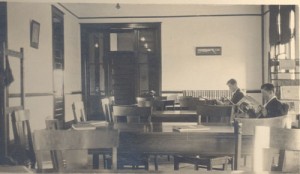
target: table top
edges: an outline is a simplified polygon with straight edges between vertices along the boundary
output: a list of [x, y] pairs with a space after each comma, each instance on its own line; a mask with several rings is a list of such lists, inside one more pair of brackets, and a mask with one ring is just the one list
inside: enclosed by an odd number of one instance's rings
[[4, 165], [0, 165], [0, 173], [34, 173], [34, 172], [24, 166], [14, 166]]
[[193, 110], [169, 110], [165, 111], [154, 111], [152, 114], [152, 116], [157, 116], [155, 117], [164, 116], [197, 116], [197, 111]]
[[180, 132], [199, 133], [234, 133], [234, 129], [233, 126], [226, 125], [222, 124], [210, 123], [203, 123], [200, 125], [196, 124], [198, 123], [186, 122], [164, 122], [160, 123], [113, 123], [115, 124], [104, 126], [106, 125], [102, 125], [96, 126], [98, 125], [78, 124], [74, 124], [73, 127], [76, 127], [76, 125], [80, 125], [80, 129], [83, 130], [85, 125], [88, 130], [92, 126], [99, 130], [110, 129], [117, 129], [121, 131], [119, 132], [139, 132], [143, 133], [148, 132], [154, 132], [159, 133], [157, 132], [165, 133], [169, 132], [180, 133], [177, 131], [173, 129], [179, 128], [184, 129], [184, 130]]

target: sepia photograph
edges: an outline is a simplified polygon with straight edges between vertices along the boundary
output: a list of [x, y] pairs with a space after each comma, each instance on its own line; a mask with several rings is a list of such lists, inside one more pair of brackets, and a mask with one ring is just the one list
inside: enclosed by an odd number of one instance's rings
[[128, 0], [0, 0], [0, 174], [15, 173], [170, 173], [229, 174], [300, 174], [300, 80], [299, 9], [300, 1], [294, 0]]

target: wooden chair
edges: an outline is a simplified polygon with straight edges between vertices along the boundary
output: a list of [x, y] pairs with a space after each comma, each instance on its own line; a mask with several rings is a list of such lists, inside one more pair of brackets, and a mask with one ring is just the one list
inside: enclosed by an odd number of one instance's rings
[[[282, 151], [284, 150], [293, 151], [295, 154], [297, 150], [299, 155], [300, 147], [300, 130], [269, 127], [263, 126], [256, 126], [254, 132], [254, 145], [253, 164], [252, 168], [254, 172], [259, 173], [261, 173], [266, 170], [269, 171], [272, 169], [272, 161], [270, 153], [265, 151], [267, 149], [277, 149]], [[298, 164], [296, 169], [293, 169], [296, 171], [280, 171], [282, 172], [300, 173], [299, 167], [299, 163], [296, 164]], [[282, 165], [281, 161], [279, 161], [278, 167], [279, 169]], [[298, 159], [297, 162], [299, 162]]]
[[153, 105], [153, 101], [156, 99], [152, 98], [148, 97], [149, 98], [143, 97], [136, 97], [137, 106], [140, 107], [152, 107]]
[[153, 107], [153, 101], [146, 100], [144, 101], [138, 101], [137, 106], [140, 107]]
[[[264, 126], [278, 128], [291, 128], [291, 123], [290, 119], [288, 115], [284, 115], [286, 116], [282, 116], [270, 118], [235, 118], [234, 120], [243, 124], [243, 130], [242, 135], [251, 136], [255, 135], [254, 134], [254, 131], [256, 126]], [[242, 156], [244, 159], [244, 165], [246, 165], [248, 156], [252, 156], [252, 154], [245, 154]], [[282, 153], [284, 152], [279, 152]]]
[[[195, 168], [195, 170], [198, 170], [199, 166], [206, 166], [207, 170], [212, 170], [214, 166], [218, 165], [222, 165], [223, 166], [223, 170], [227, 170], [228, 164], [231, 164], [231, 168], [233, 169], [233, 161], [231, 156], [189, 156], [175, 155], [174, 158], [174, 170], [178, 170], [179, 168], [179, 164], [182, 163], [189, 163], [194, 164]], [[224, 106], [216, 107], [212, 105], [199, 105], [197, 108], [197, 114], [202, 116], [207, 117], [206, 122], [213, 123], [223, 123], [228, 125], [232, 125], [233, 115], [233, 107], [231, 106]], [[211, 119], [213, 118], [218, 118], [216, 119]], [[227, 119], [222, 119], [224, 118], [229, 118]]]
[[[53, 166], [54, 169], [57, 170], [60, 168], [62, 168], [66, 165], [64, 159], [63, 161], [63, 156], [62, 151], [50, 151], [51, 159]], [[52, 119], [48, 117], [47, 117], [45, 121], [47, 131], [48, 130], [58, 130], [59, 128], [59, 121], [56, 119]]]
[[201, 119], [205, 122], [210, 123], [226, 123], [230, 124], [233, 122], [234, 116], [234, 106], [228, 105], [203, 105], [201, 104], [197, 106], [197, 114], [200, 115], [201, 115]]
[[193, 105], [193, 97], [189, 96], [181, 96], [183, 97], [179, 97], [179, 106], [180, 108], [178, 109], [182, 110], [186, 110], [191, 109], [191, 108]]
[[12, 157], [19, 163], [17, 164], [25, 165], [29, 167], [34, 168], [36, 161], [36, 160], [33, 148], [31, 131], [30, 124], [29, 119], [30, 121], [30, 114], [29, 110], [18, 110], [13, 112], [12, 117], [12, 126], [14, 138], [14, 146], [12, 154]]
[[73, 112], [74, 116], [75, 123], [76, 123], [80, 122], [85, 121], [87, 120], [84, 107], [84, 103], [81, 101], [77, 102], [74, 102], [72, 105]]
[[282, 116], [270, 118], [235, 118], [235, 120], [243, 124], [243, 130], [242, 134], [245, 135], [254, 135], [254, 130], [256, 126], [263, 126], [279, 128], [291, 128], [290, 116], [286, 115], [284, 116]]
[[110, 98], [103, 98], [105, 99], [101, 99], [101, 102], [103, 111], [106, 121], [110, 122], [109, 123], [113, 122], [111, 107], [111, 103], [109, 99]]
[[[86, 130], [82, 131], [72, 130], [38, 130], [33, 133], [33, 142], [37, 160], [38, 172], [50, 172], [44, 169], [43, 162], [43, 157], [44, 159], [43, 152], [46, 151], [56, 151], [77, 150], [83, 150], [105, 148], [112, 148], [112, 168], [116, 170], [117, 162], [117, 151], [119, 136], [118, 130]], [[61, 165], [65, 168], [53, 169], [51, 171], [60, 172], [68, 172], [67, 165], [68, 167], [68, 161], [66, 161], [66, 165]]]
[[146, 122], [150, 122], [151, 118], [152, 108], [150, 107], [146, 107], [128, 106], [113, 106], [113, 113], [114, 121], [117, 122], [124, 122], [131, 123], [136, 122], [134, 123]]
[[[140, 123], [150, 124], [151, 116], [152, 108], [150, 107], [124, 106], [113, 106], [113, 113], [115, 124], [119, 124], [121, 122], [129, 124]], [[123, 168], [127, 165], [129, 165], [134, 169], [139, 168], [139, 166], [144, 166], [144, 169], [148, 170], [149, 168], [149, 157], [148, 155], [131, 153], [122, 152], [118, 158], [119, 162], [119, 164], [118, 168]], [[142, 130], [138, 127], [133, 126], [131, 127], [135, 129], [129, 130], [128, 129], [125, 131], [133, 131], [133, 132]]]

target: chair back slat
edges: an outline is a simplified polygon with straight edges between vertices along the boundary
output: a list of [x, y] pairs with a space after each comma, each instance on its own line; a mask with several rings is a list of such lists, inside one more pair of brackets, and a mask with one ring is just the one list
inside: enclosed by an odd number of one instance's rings
[[105, 98], [101, 99], [102, 108], [106, 121], [111, 122], [113, 122], [111, 114], [112, 114], [111, 107], [111, 103], [109, 99], [110, 98]]
[[290, 128], [291, 126], [291, 124], [289, 120], [289, 116], [285, 115], [287, 116], [282, 116], [270, 118], [235, 118], [235, 120], [242, 123], [243, 125], [243, 135], [254, 135], [254, 130], [256, 126], [265, 126], [279, 128]]
[[72, 106], [74, 117], [75, 122], [79, 122], [86, 121], [86, 116], [85, 111], [84, 104], [81, 100], [80, 102], [74, 102], [72, 105]]
[[118, 121], [118, 117], [126, 117], [128, 123], [131, 122], [149, 122], [152, 111], [152, 108], [150, 107], [146, 107], [128, 106], [113, 106], [113, 112], [114, 120]]
[[31, 131], [29, 122], [30, 114], [29, 110], [17, 110], [19, 111], [14, 111], [12, 115], [12, 121], [14, 137], [15, 143], [27, 149], [29, 149], [31, 138]]
[[56, 119], [47, 119], [45, 120], [46, 128], [46, 129], [51, 130], [58, 130], [59, 128], [59, 121]]
[[[64, 163], [62, 151], [50, 151], [51, 158], [53, 166], [54, 169], [59, 170], [59, 169], [64, 167]], [[56, 119], [47, 118], [45, 121], [46, 125], [46, 129], [49, 130], [58, 130], [59, 128], [59, 121]], [[38, 159], [41, 156], [37, 155], [37, 161], [39, 163], [42, 161]], [[38, 164], [40, 165], [42, 164]]]
[[14, 144], [18, 151], [24, 155], [22, 158], [20, 153], [20, 160], [24, 160], [25, 158], [29, 158], [31, 163], [32, 168], [35, 164], [35, 155], [34, 155], [32, 139], [30, 124], [29, 120], [30, 118], [30, 114], [29, 110], [17, 110], [12, 113], [12, 117], [11, 122], [12, 120], [12, 126], [14, 137]]
[[234, 116], [234, 107], [230, 105], [203, 105], [201, 104], [197, 106], [197, 113], [199, 116], [200, 114], [202, 118], [206, 120], [206, 122], [215, 123], [226, 123], [230, 124], [233, 122]]

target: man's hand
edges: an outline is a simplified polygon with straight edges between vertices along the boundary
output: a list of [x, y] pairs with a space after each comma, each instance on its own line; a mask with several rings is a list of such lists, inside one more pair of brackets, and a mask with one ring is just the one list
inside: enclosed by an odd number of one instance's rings
[[267, 111], [265, 107], [261, 106], [260, 107], [263, 118], [264, 117], [268, 116], [267, 115]]

